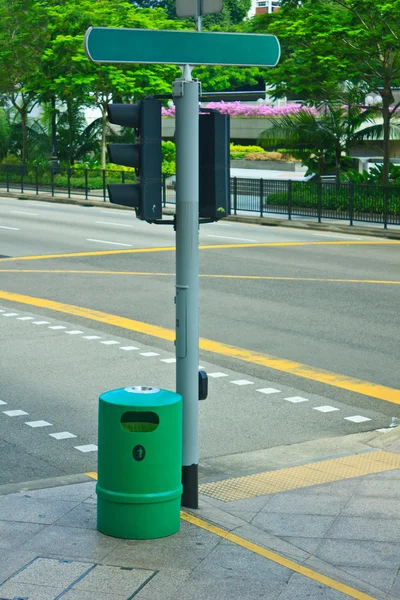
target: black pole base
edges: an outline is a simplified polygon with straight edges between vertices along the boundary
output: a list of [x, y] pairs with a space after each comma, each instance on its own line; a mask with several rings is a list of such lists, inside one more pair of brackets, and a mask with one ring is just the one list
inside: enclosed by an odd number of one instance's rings
[[181, 505], [187, 508], [196, 509], [198, 508], [198, 464], [192, 464], [191, 466], [182, 466], [182, 479], [183, 491], [181, 499]]

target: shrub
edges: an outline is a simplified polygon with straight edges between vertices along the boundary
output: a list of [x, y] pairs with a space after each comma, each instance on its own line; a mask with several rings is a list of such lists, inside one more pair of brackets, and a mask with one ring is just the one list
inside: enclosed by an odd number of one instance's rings
[[248, 146], [236, 145], [232, 142], [230, 145], [230, 159], [243, 159], [247, 155], [251, 153], [264, 153], [264, 149], [262, 147], [253, 145]]

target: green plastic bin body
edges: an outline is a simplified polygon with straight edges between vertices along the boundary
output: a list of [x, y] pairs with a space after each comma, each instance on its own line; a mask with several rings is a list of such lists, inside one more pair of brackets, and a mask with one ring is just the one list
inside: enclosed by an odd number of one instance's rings
[[170, 536], [180, 529], [180, 509], [182, 489], [181, 479], [182, 459], [182, 399], [180, 395], [163, 389], [133, 386], [114, 390], [101, 394], [99, 401], [97, 512], [97, 528], [102, 533], [119, 538], [140, 539], [150, 539]]

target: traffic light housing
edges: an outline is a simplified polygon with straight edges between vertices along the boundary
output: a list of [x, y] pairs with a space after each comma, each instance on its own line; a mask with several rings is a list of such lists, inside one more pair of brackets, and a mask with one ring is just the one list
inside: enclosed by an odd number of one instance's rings
[[109, 104], [107, 108], [108, 118], [110, 123], [133, 128], [136, 134], [136, 144], [109, 144], [107, 149], [110, 162], [135, 168], [138, 182], [134, 184], [108, 184], [108, 189], [110, 202], [121, 205], [134, 207], [138, 218], [149, 222], [153, 222], [162, 218], [162, 174], [161, 127], [161, 102], [154, 98], [147, 98], [134, 104]]
[[201, 112], [199, 116], [199, 218], [215, 221], [230, 215], [230, 116], [216, 112]]

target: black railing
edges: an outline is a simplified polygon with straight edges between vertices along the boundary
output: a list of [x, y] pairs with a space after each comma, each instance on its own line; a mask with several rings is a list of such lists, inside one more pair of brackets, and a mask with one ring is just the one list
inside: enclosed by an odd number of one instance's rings
[[[344, 220], [352, 225], [356, 222], [363, 222], [381, 224], [386, 228], [390, 225], [400, 225], [400, 186], [388, 186], [327, 182], [309, 182], [289, 180], [246, 179], [234, 177], [231, 181], [231, 214], [246, 213], [292, 219], [298, 217], [312, 218], [320, 222], [327, 219]], [[121, 171], [106, 169], [61, 169], [57, 175], [49, 167], [12, 165], [0, 165], [0, 189], [37, 194], [45, 193], [55, 196], [94, 198], [108, 202], [107, 183], [131, 183], [135, 181], [134, 171]], [[175, 190], [174, 177], [168, 177], [164, 175], [162, 189], [163, 205], [175, 204]]]

